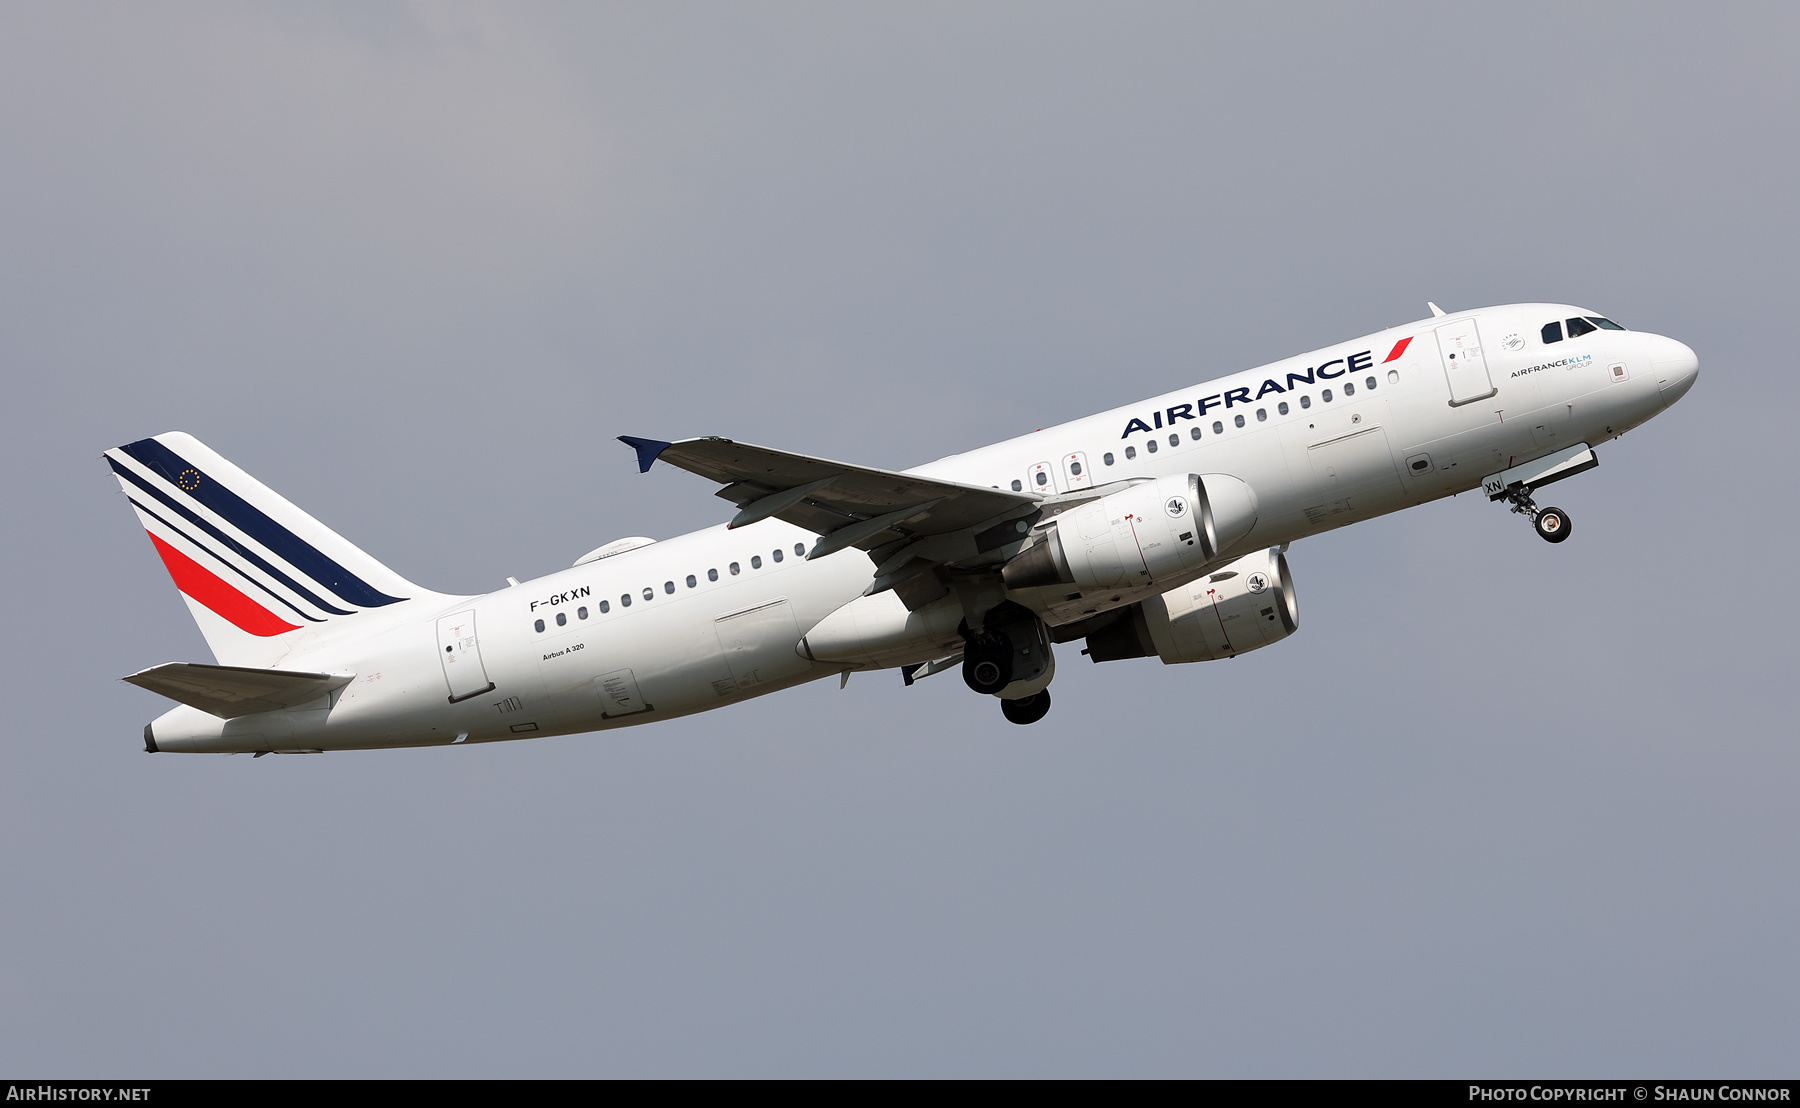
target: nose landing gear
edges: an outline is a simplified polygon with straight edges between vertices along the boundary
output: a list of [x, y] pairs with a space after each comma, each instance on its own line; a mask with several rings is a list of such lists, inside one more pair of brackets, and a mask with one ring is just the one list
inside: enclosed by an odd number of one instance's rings
[[1536, 533], [1547, 542], [1556, 543], [1564, 542], [1572, 532], [1572, 522], [1566, 512], [1556, 507], [1538, 508], [1527, 486], [1518, 486], [1506, 493], [1505, 497], [1512, 505], [1511, 512], [1528, 516], [1532, 520]]

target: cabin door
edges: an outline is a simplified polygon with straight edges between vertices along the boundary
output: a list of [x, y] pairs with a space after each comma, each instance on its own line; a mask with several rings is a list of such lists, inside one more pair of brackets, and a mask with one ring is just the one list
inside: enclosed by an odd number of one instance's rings
[[494, 690], [495, 686], [487, 677], [480, 654], [473, 609], [441, 618], [436, 622], [439, 656], [449, 689], [449, 702], [454, 703]]
[[1440, 354], [1450, 393], [1450, 404], [1454, 406], [1493, 396], [1497, 390], [1491, 382], [1475, 319], [1471, 318], [1437, 328], [1436, 333]]

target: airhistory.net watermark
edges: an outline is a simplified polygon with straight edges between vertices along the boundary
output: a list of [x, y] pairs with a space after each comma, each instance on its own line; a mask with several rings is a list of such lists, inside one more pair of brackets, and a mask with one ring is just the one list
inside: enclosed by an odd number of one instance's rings
[[5, 1100], [9, 1102], [62, 1102], [75, 1101], [98, 1102], [130, 1102], [149, 1101], [152, 1090], [148, 1087], [69, 1086], [46, 1084], [30, 1085], [8, 1085]]

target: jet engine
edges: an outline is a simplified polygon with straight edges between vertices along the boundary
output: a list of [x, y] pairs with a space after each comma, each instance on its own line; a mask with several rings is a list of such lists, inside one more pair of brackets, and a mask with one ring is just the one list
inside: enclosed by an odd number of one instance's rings
[[1087, 635], [1087, 655], [1096, 662], [1156, 655], [1167, 665], [1230, 657], [1280, 641], [1297, 629], [1297, 606], [1286, 559], [1278, 548], [1270, 548], [1235, 560], [1221, 570], [1134, 605], [1123, 618]]
[[1004, 566], [1002, 577], [1012, 590], [1069, 583], [1084, 590], [1139, 586], [1202, 568], [1250, 531], [1258, 516], [1255, 494], [1241, 479], [1221, 474], [1165, 476], [1075, 507], [1041, 526], [1035, 540]]

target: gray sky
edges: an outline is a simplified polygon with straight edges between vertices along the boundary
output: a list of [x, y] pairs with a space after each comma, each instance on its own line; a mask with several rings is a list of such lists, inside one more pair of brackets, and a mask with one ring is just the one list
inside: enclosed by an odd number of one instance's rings
[[[1124, 1075], [1301, 1076], [1793, 1075], [1800, 1030], [1800, 759], [1794, 723], [1793, 317], [1798, 15], [1783, 5], [1084, 5], [12, 5], [0, 8], [0, 439], [10, 718], [0, 763], [0, 1072], [38, 1076]], [[915, 463], [1423, 315], [1426, 298], [1451, 308], [1521, 300], [1574, 301], [1692, 344], [1704, 368], [1691, 395], [1550, 496], [1576, 523], [1560, 547], [1471, 495], [1296, 544], [1301, 633], [1229, 664], [1089, 663], [1065, 648], [1051, 717], [1017, 729], [950, 675], [905, 689], [893, 673], [816, 684], [720, 712], [600, 737], [302, 758], [144, 757], [139, 732], [166, 703], [116, 678], [150, 664], [209, 655], [98, 455], [110, 445], [187, 429], [421, 585], [474, 592], [558, 568], [614, 536], [678, 534], [725, 518], [707, 483], [664, 467], [640, 477], [615, 435], [722, 435], [881, 466]]]

